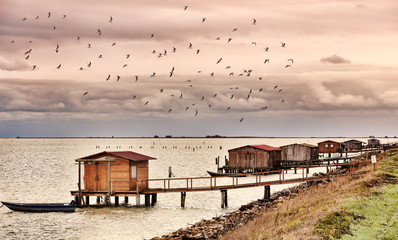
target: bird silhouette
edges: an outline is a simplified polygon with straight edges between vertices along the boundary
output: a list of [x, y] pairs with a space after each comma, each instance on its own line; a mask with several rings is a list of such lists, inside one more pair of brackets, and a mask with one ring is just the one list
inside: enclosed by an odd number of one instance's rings
[[239, 29], [235, 28], [231, 31], [234, 32], [235, 32]]
[[61, 64], [60, 63], [57, 67], [57, 69], [60, 69], [61, 68]]
[[244, 117], [242, 117], [239, 122], [242, 122], [244, 119]]
[[269, 59], [265, 59], [264, 64], [267, 63], [269, 63]]
[[219, 64], [222, 60], [222, 58], [220, 58], [217, 62], [216, 64]]
[[281, 47], [285, 47], [286, 45], [286, 43], [285, 42], [281, 42]]
[[256, 21], [257, 23], [256, 19], [253, 18], [253, 23], [251, 24], [256, 25]]
[[118, 75], [115, 77], [117, 77], [117, 81], [118, 81], [122, 78]]
[[184, 6], [184, 11], [187, 10], [188, 6]]
[[102, 34], [102, 33], [100, 29], [98, 29], [97, 32], [99, 36]]
[[51, 16], [51, 12], [48, 12], [48, 18], [52, 17]]
[[36, 65], [33, 65], [32, 70], [34, 70], [38, 67]]
[[135, 81], [138, 81], [139, 76], [136, 75], [135, 77]]
[[101, 54], [97, 57], [99, 58], [103, 58], [102, 54]]
[[154, 36], [154, 34], [151, 34], [150, 37], [153, 38]]
[[232, 40], [232, 38], [228, 38], [227, 44], [228, 43]]
[[196, 52], [196, 54], [199, 54], [200, 50], [201, 49], [197, 49]]
[[193, 47], [192, 43], [189, 43], [189, 48], [192, 49], [192, 45]]
[[59, 44], [57, 44], [55, 50], [56, 53], [60, 52], [59, 51]]
[[148, 101], [144, 103], [144, 105], [148, 105], [149, 101]]
[[285, 68], [291, 67], [292, 66], [288, 64], [288, 65], [285, 66]]
[[82, 95], [84, 96], [88, 94], [88, 92], [86, 92]]
[[195, 112], [195, 116], [199, 115], [198, 114], [198, 110], [196, 108]]
[[110, 18], [109, 23], [112, 23], [113, 21], [113, 17], [111, 15]]
[[87, 64], [87, 67], [91, 67], [92, 64], [91, 61]]
[[130, 56], [130, 54], [127, 54], [126, 57], [127, 60]]
[[109, 74], [106, 79], [106, 81], [110, 80], [111, 75]]
[[128, 64], [124, 64], [123, 67], [124, 68], [128, 66]]
[[205, 22], [206, 18], [202, 18], [202, 23]]
[[154, 71], [150, 77], [155, 77], [156, 73]]
[[173, 110], [171, 109], [169, 109], [168, 112], [169, 113]]

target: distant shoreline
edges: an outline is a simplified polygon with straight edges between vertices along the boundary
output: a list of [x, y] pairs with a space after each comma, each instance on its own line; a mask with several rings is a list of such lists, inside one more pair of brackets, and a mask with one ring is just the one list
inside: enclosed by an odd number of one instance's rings
[[[251, 138], [255, 139], [256, 138], [267, 138], [271, 139], [278, 138], [287, 138], [285, 139], [294, 138], [335, 138], [333, 139], [340, 138], [371, 138], [368, 136], [337, 136], [339, 137], [331, 136], [323, 136], [315, 137], [303, 136], [299, 137], [291, 136], [287, 137], [269, 136], [224, 136], [216, 137], [208, 136], [210, 137], [205, 136], [187, 137], [182, 136], [172, 137], [136, 137], [131, 136], [127, 137], [0, 137], [0, 139], [143, 139], [141, 138], [148, 139], [234, 139]], [[396, 139], [397, 137], [398, 136], [390, 137], [386, 137], [376, 136], [373, 138], [387, 138]]]

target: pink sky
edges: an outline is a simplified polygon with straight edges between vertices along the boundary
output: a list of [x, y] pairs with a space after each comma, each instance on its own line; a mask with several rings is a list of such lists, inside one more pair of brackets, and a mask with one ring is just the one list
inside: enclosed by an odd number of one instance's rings
[[[290, 1], [184, 0], [100, 1], [0, 0], [0, 137], [23, 136], [147, 136], [170, 134], [174, 136], [203, 136], [217, 134], [232, 136], [340, 136], [397, 135], [396, 121], [398, 113], [398, 60], [398, 3], [392, 0], [382, 1]], [[173, 76], [169, 73], [174, 66]]]

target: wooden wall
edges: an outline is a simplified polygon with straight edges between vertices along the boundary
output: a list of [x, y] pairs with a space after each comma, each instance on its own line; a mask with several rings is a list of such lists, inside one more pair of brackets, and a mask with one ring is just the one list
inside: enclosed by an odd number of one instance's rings
[[280, 147], [282, 150], [282, 160], [297, 161], [311, 160], [315, 160], [318, 159], [318, 148], [312, 148], [304, 145], [298, 144], [291, 144], [293, 145], [289, 145]]
[[[319, 151], [319, 153], [337, 153], [339, 148], [341, 148], [341, 144], [337, 142], [331, 141], [324, 141], [326, 142], [318, 143]], [[331, 146], [332, 145], [334, 146]]]
[[280, 156], [280, 151], [270, 151], [270, 152], [260, 149], [249, 147], [243, 147], [229, 152], [229, 167], [233, 169], [238, 169], [236, 168], [242, 169], [273, 168], [279, 166], [281, 157]]

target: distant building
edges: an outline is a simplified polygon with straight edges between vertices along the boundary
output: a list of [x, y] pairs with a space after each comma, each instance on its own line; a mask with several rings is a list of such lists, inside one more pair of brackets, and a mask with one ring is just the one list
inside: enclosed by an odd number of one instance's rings
[[319, 147], [314, 145], [308, 144], [302, 143], [304, 144], [299, 144], [295, 143], [297, 144], [293, 144], [282, 146], [279, 148], [282, 150], [281, 155], [281, 160], [296, 161], [300, 161], [317, 160], [319, 157]]
[[371, 138], [372, 139], [368, 139], [368, 147], [376, 147], [380, 146], [380, 141], [379, 139]]
[[229, 163], [228, 170], [232, 172], [241, 172], [245, 171], [250, 172], [254, 172], [265, 171], [279, 167], [281, 158], [281, 150], [282, 149], [266, 145], [248, 145], [228, 150], [229, 156]]
[[362, 149], [364, 143], [360, 141], [353, 139], [351, 140], [350, 140], [343, 142], [342, 143], [344, 151], [358, 151]]
[[329, 154], [328, 155], [330, 158], [332, 154], [337, 153], [341, 151], [342, 151], [341, 143], [339, 142], [334, 141], [330, 140], [328, 140], [318, 143], [319, 151], [319, 153], [325, 154]]

